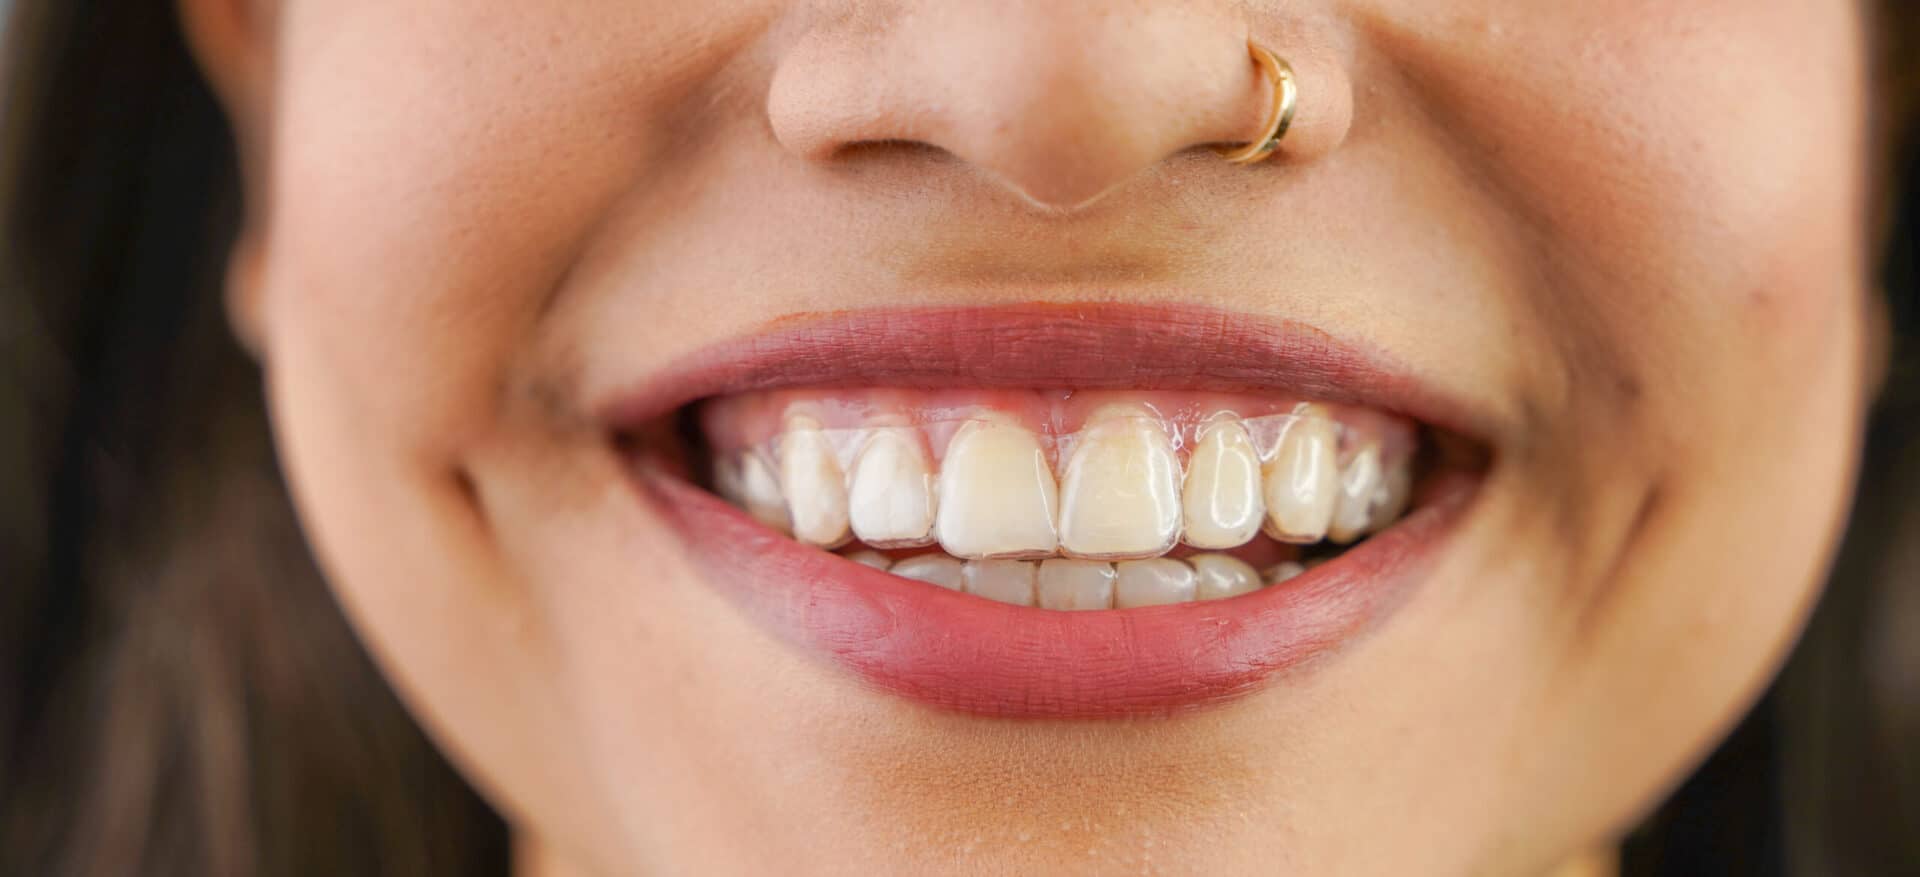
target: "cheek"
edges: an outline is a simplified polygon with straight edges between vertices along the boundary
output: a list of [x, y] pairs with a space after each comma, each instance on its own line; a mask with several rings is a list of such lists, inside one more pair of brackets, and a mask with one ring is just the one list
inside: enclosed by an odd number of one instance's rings
[[1707, 382], [1765, 377], [1798, 358], [1856, 316], [1861, 279], [1862, 36], [1855, 6], [1797, 0], [1754, 3], [1605, 0], [1543, 15], [1519, 3], [1484, 3], [1477, 17], [1408, 10], [1386, 39], [1433, 108], [1487, 194], [1535, 232], [1538, 275], [1552, 281], [1512, 304], [1553, 338], [1573, 371], [1562, 394], [1592, 408], [1661, 402], [1662, 388], [1708, 390]]
[[447, 460], [494, 427], [512, 366], [586, 240], [627, 195], [647, 187], [677, 148], [662, 108], [685, 99], [683, 82], [649, 77], [632, 59], [703, 41], [701, 14], [642, 13], [593, 2], [538, 9], [504, 2], [351, 3], [294, 5], [287, 27], [271, 180], [268, 303], [294, 331], [311, 335], [330, 363], [364, 389], [360, 415], [418, 452]]
[[[1522, 722], [1526, 788], [1630, 789], [1637, 774], [1655, 789], [1729, 722], [1779, 660], [1817, 589], [1844, 505], [1861, 411], [1860, 345], [1866, 278], [1863, 180], [1864, 56], [1855, 6], [1835, 3], [1606, 0], [1554, 8], [1519, 2], [1477, 4], [1477, 17], [1443, 4], [1402, 3], [1379, 34], [1457, 165], [1527, 243], [1524, 258], [1535, 283], [1506, 296], [1502, 310], [1516, 315], [1515, 346], [1545, 340], [1514, 382], [1529, 411], [1501, 492], [1521, 498], [1495, 522], [1527, 588], [1486, 595], [1488, 615], [1527, 602], [1507, 641], [1523, 644], [1511, 666], [1537, 668], [1537, 691]], [[1567, 740], [1581, 758], [1531, 742]], [[1512, 812], [1523, 822], [1532, 804], [1516, 799]]]
[[550, 636], [527, 619], [542, 617], [502, 553], [464, 469], [487, 448], [519, 445], [529, 434], [512, 378], [580, 244], [623, 194], [642, 186], [673, 145], [655, 116], [657, 103], [676, 99], [674, 85], [611, 69], [613, 64], [693, 36], [682, 21], [599, 3], [536, 5], [474, 2], [289, 4], [275, 121], [261, 306], [275, 427], [306, 525], [343, 605], [408, 702], [445, 745], [507, 809], [560, 819], [557, 837], [604, 829], [597, 815], [578, 812], [599, 797], [578, 763], [551, 754], [583, 748], [557, 686]]

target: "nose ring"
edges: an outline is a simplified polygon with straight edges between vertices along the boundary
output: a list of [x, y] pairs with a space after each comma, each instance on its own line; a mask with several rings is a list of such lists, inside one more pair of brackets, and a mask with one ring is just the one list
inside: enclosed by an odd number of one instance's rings
[[1299, 89], [1292, 69], [1288, 63], [1269, 50], [1250, 39], [1247, 46], [1253, 60], [1273, 85], [1274, 94], [1271, 108], [1261, 134], [1255, 139], [1241, 146], [1213, 146], [1214, 151], [1230, 163], [1247, 164], [1259, 162], [1272, 154], [1288, 131], [1293, 120], [1297, 106]]

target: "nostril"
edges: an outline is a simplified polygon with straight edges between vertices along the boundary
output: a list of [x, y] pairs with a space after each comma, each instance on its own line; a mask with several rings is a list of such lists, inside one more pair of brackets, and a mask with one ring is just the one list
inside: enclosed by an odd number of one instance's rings
[[924, 141], [902, 138], [878, 138], [841, 143], [834, 147], [822, 158], [832, 163], [853, 166], [894, 161], [909, 162], [921, 164], [941, 164], [957, 162], [958, 158], [944, 148]]
[[[1088, 4], [1043, 0], [1009, 0], [989, 4], [932, 4], [879, 22], [857, 17], [826, 22], [802, 34], [779, 61], [767, 99], [767, 114], [775, 136], [785, 149], [810, 161], [847, 161], [864, 157], [947, 156], [973, 166], [981, 177], [1047, 211], [1082, 208], [1158, 163], [1202, 145], [1234, 141], [1261, 126], [1272, 89], [1247, 51], [1248, 26], [1226, 5], [1160, 4], [1123, 17]], [[1265, 43], [1293, 63], [1303, 88], [1295, 123], [1300, 129], [1283, 149], [1295, 162], [1341, 139], [1351, 104], [1346, 73], [1324, 47], [1334, 42], [1303, 36]]]

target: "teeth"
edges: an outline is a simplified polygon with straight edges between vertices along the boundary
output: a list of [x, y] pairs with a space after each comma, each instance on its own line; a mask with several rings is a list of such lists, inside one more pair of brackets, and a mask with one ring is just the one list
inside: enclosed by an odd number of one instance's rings
[[1058, 497], [1056, 484], [1036, 436], [1020, 426], [995, 420], [976, 420], [963, 425], [950, 441], [940, 478], [936, 532], [942, 548], [954, 556], [969, 558], [1041, 557], [1053, 554], [1056, 547], [1055, 513]]
[[968, 593], [991, 600], [1015, 605], [1030, 606], [1034, 604], [1036, 585], [1036, 564], [1028, 561], [989, 559], [970, 561], [963, 566], [963, 589]]
[[782, 491], [788, 500], [794, 535], [799, 541], [830, 548], [845, 543], [849, 537], [848, 503], [843, 474], [835, 458], [832, 446], [818, 421], [806, 416], [794, 416], [787, 420], [780, 447]]
[[1336, 435], [1333, 423], [1318, 405], [1305, 404], [1295, 410], [1296, 417], [1285, 430], [1265, 473], [1265, 495], [1268, 517], [1266, 525], [1270, 535], [1279, 541], [1306, 544], [1317, 542], [1326, 535], [1338, 496], [1338, 472], [1335, 459]]
[[738, 506], [743, 506], [745, 502], [745, 490], [742, 480], [740, 462], [732, 457], [723, 455], [713, 462], [713, 482], [716, 494]]
[[1196, 581], [1196, 599], [1202, 600], [1219, 599], [1236, 596], [1259, 590], [1264, 585], [1260, 573], [1244, 561], [1226, 554], [1201, 554], [1186, 559], [1194, 570]]
[[1189, 461], [1183, 496], [1184, 522], [1183, 542], [1198, 548], [1221, 549], [1236, 547], [1251, 541], [1261, 525], [1266, 512], [1261, 487], [1261, 469], [1257, 451], [1245, 427], [1238, 420], [1228, 418], [1207, 426]]
[[1335, 509], [1328, 530], [1328, 537], [1338, 544], [1348, 544], [1366, 533], [1371, 521], [1375, 494], [1384, 487], [1380, 450], [1377, 444], [1368, 444], [1360, 449], [1340, 474]]
[[1307, 567], [1299, 562], [1291, 561], [1284, 561], [1267, 569], [1262, 576], [1266, 584], [1271, 585], [1285, 582], [1306, 572]]
[[1116, 564], [1116, 577], [1114, 595], [1114, 608], [1128, 608], [1182, 603], [1194, 600], [1197, 583], [1194, 569], [1181, 561], [1163, 558], [1129, 561]]
[[896, 576], [925, 582], [956, 591], [961, 590], [963, 583], [963, 564], [958, 559], [940, 554], [924, 554], [901, 560], [893, 564], [889, 571]]
[[852, 530], [867, 545], [889, 548], [912, 547], [929, 544], [934, 517], [932, 478], [928, 464], [913, 433], [905, 429], [887, 428], [874, 431], [865, 443], [853, 468], [849, 493], [849, 513]]
[[1412, 487], [1412, 461], [1403, 459], [1387, 469], [1381, 483], [1376, 489], [1368, 506], [1368, 519], [1367, 532], [1377, 532], [1398, 519], [1405, 511], [1411, 497]]
[[[1230, 598], [1293, 579], [1339, 552], [1324, 552], [1258, 570], [1225, 550], [1249, 544], [1263, 531], [1278, 542], [1350, 544], [1394, 523], [1407, 511], [1414, 485], [1414, 456], [1385, 450], [1411, 434], [1389, 430], [1346, 435], [1323, 405], [1300, 403], [1288, 414], [1245, 419], [1225, 409], [1202, 421], [1169, 422], [1143, 403], [1100, 406], [1076, 433], [1049, 440], [1012, 416], [980, 405], [964, 420], [901, 416], [860, 427], [829, 430], [805, 403], [789, 405], [778, 436], [744, 452], [714, 456], [713, 489], [762, 523], [877, 570], [1002, 602], [1061, 610], [1128, 608]], [[1200, 551], [1182, 561], [1163, 556], [1181, 541]], [[942, 549], [895, 562], [887, 555], [936, 544]], [[1048, 460], [1061, 456], [1058, 482]]]
[[758, 454], [748, 453], [740, 461], [738, 482], [741, 493], [741, 503], [750, 516], [768, 526], [786, 533], [792, 533], [787, 507], [775, 472], [765, 459]]
[[1037, 577], [1038, 605], [1042, 608], [1052, 610], [1088, 610], [1107, 609], [1112, 606], [1116, 573], [1112, 564], [1097, 561], [1062, 559], [1051, 559], [1040, 563]]
[[1066, 554], [1077, 557], [1110, 559], [1154, 557], [1166, 553], [1176, 541], [1181, 521], [1179, 493], [1180, 466], [1168, 437], [1152, 414], [1144, 409], [1128, 406], [1103, 409], [1091, 418], [1067, 464], [1060, 493], [1060, 544]]
[[876, 551], [868, 550], [860, 550], [845, 555], [846, 559], [863, 565], [882, 570], [888, 570], [892, 563], [890, 559]]

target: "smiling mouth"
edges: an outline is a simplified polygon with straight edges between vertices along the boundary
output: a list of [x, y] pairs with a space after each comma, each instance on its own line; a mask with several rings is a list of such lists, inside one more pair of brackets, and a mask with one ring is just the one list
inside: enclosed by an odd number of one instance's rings
[[936, 706], [995, 716], [1089, 718], [1175, 712], [1248, 694], [1276, 673], [1328, 654], [1383, 619], [1424, 574], [1489, 464], [1484, 444], [1447, 425], [1472, 421], [1409, 378], [1311, 331], [1245, 316], [1185, 307], [1105, 305], [875, 312], [816, 319], [711, 350], [602, 406], [617, 448], [629, 459], [641, 499], [681, 534], [704, 577], [783, 639], [828, 658], [874, 686]]

